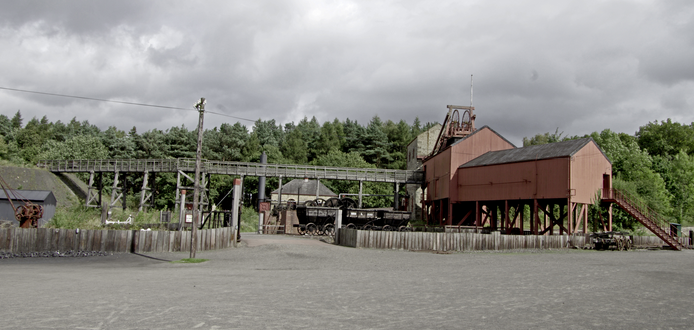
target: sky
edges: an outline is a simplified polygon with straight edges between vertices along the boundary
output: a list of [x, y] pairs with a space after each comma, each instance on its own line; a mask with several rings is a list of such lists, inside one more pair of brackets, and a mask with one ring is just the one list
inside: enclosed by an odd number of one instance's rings
[[[518, 146], [523, 138], [557, 130], [572, 137], [606, 129], [632, 134], [649, 122], [669, 119], [688, 125], [694, 121], [694, 2], [687, 0], [657, 1], [377, 1], [225, 1], [148, 1], [24, 0], [0, 2], [0, 113], [11, 118], [19, 109], [24, 119], [47, 117], [51, 121], [87, 120], [103, 129], [114, 126], [127, 132], [134, 126], [141, 132], [183, 125], [191, 130], [197, 126], [198, 114], [192, 108], [201, 96], [207, 99], [206, 110], [225, 115], [205, 114], [205, 129], [239, 121], [250, 128], [257, 119], [288, 123], [315, 116], [319, 122], [350, 119], [365, 125], [375, 116], [396, 122], [442, 122], [447, 112], [446, 105], [471, 105], [471, 74], [474, 80], [474, 102], [477, 128], [486, 124]], [[164, 109], [12, 91], [7, 88], [184, 108], [189, 110]]]

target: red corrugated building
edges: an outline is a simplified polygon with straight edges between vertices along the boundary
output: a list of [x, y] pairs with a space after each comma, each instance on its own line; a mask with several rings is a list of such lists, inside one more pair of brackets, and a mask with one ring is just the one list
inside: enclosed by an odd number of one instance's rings
[[[509, 233], [522, 233], [526, 231], [538, 234], [551, 233], [556, 229], [563, 233], [575, 233], [581, 226], [583, 231], [587, 230], [588, 205], [593, 203], [602, 189], [611, 189], [611, 163], [593, 140], [589, 138], [518, 148], [488, 126], [475, 130], [473, 108], [449, 106], [449, 111], [439, 136], [439, 142], [432, 153], [424, 162], [423, 168], [425, 172], [424, 218], [431, 225], [444, 225], [488, 227], [493, 230], [501, 229]], [[456, 109], [465, 110], [466, 121], [453, 120]], [[523, 217], [528, 212], [531, 218]]]
[[[518, 232], [525, 229], [522, 209], [527, 205], [530, 209], [529, 230], [534, 233], [552, 232], [555, 226], [562, 232], [575, 233], [581, 226], [584, 233], [587, 229], [588, 206], [600, 198], [601, 189], [610, 189], [612, 169], [610, 162], [602, 151], [590, 137], [581, 139], [500, 151], [491, 151], [460, 166], [457, 170], [457, 195], [452, 200], [452, 208], [458, 217], [454, 216], [448, 224], [472, 224], [480, 226], [500, 227], [510, 232], [516, 227]], [[491, 219], [499, 219], [501, 223], [496, 223]], [[500, 216], [494, 216], [498, 212]]]
[[451, 222], [446, 220], [452, 217], [450, 203], [455, 200], [458, 195], [457, 179], [458, 167], [490, 151], [509, 149], [515, 148], [515, 146], [489, 127], [485, 126], [462, 138], [461, 138], [434, 156], [426, 160], [422, 166], [425, 172], [426, 192], [424, 207], [430, 223], [445, 224]]

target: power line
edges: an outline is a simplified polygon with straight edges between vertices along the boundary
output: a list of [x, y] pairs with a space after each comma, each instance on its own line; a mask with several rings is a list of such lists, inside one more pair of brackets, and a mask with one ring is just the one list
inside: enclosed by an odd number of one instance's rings
[[[197, 112], [197, 110], [193, 109], [184, 108], [160, 105], [132, 102], [113, 100], [71, 95], [27, 90], [4, 87], [0, 86], [0, 90], [5, 90], [19, 92], [43, 95], [86, 100], [114, 103], [129, 105], [148, 107], [168, 109], [176, 110], [193, 111]], [[229, 115], [210, 111], [205, 111], [208, 113], [231, 118], [253, 122], [255, 122], [255, 120], [239, 117]]]

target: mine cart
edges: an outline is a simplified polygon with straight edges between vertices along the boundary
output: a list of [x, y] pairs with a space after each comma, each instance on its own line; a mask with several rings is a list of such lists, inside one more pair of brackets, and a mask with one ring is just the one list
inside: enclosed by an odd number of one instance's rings
[[334, 227], [335, 220], [339, 209], [330, 207], [303, 205], [298, 205], [296, 208], [299, 224], [295, 224], [294, 227], [297, 227], [299, 234], [320, 235], [334, 235], [335, 228]]
[[365, 230], [377, 230], [382, 228], [383, 224], [380, 220], [377, 215], [377, 211], [373, 210], [365, 209], [348, 209], [343, 211], [342, 225], [348, 228], [353, 228]]
[[408, 227], [407, 226], [411, 217], [411, 213], [407, 211], [400, 211], [378, 210], [377, 215], [382, 225], [382, 230], [387, 231], [406, 231], [412, 228]]
[[631, 237], [625, 232], [614, 231], [610, 232], [604, 232], [592, 233], [590, 236], [595, 250], [605, 250], [612, 249], [620, 251], [629, 250], [633, 245]]

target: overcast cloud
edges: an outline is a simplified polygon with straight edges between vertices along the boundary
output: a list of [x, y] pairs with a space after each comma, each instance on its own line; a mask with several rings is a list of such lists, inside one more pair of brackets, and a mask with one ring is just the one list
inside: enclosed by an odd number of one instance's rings
[[[314, 115], [319, 121], [350, 118], [366, 125], [375, 114], [384, 120], [412, 122], [418, 116], [422, 122], [443, 121], [447, 104], [470, 105], [470, 75], [474, 73], [474, 101], [478, 126], [488, 125], [518, 145], [523, 137], [558, 129], [568, 135], [580, 135], [607, 128], [631, 134], [649, 121], [670, 119], [688, 124], [694, 120], [694, 1], [676, 1], [197, 1], [21, 1], [3, 1], [0, 5], [0, 87], [191, 108], [199, 97], [208, 98], [207, 110], [243, 118], [295, 122]], [[20, 109], [25, 120], [46, 115], [52, 121], [86, 120], [104, 129], [112, 125], [126, 131], [135, 125], [140, 132], [156, 128], [164, 130], [174, 126], [196, 127], [197, 113], [54, 97], [0, 90], [0, 112], [10, 117]], [[207, 114], [205, 128], [211, 128], [235, 119]], [[253, 122], [240, 121], [250, 128]]]

